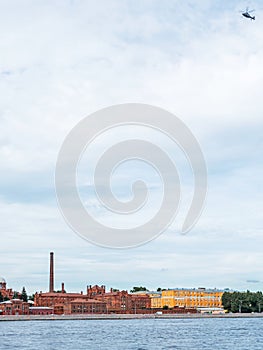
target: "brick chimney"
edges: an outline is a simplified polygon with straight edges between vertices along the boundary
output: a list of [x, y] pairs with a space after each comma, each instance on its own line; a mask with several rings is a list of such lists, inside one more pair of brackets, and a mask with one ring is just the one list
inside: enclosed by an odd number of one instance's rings
[[92, 286], [91, 285], [87, 285], [87, 294], [90, 298], [91, 294], [91, 288]]
[[54, 292], [54, 253], [52, 252], [50, 252], [50, 274], [49, 289], [49, 293]]
[[64, 282], [62, 282], [61, 289], [62, 293], [65, 293]]

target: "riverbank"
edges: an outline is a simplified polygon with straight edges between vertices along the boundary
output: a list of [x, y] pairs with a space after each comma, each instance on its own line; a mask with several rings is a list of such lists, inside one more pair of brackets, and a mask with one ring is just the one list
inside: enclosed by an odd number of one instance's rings
[[231, 314], [169, 314], [164, 314], [160, 315], [154, 314], [100, 314], [93, 315], [91, 314], [83, 315], [0, 315], [0, 322], [3, 321], [44, 321], [48, 320], [53, 321], [60, 320], [119, 320], [142, 319], [196, 319], [219, 318], [263, 318], [263, 313], [253, 313], [255, 314], [247, 313], [233, 313]]

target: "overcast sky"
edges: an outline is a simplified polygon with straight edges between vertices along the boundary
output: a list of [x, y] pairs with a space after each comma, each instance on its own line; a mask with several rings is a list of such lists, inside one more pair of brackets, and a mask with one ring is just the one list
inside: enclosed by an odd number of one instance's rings
[[[6, 279], [9, 287], [20, 291], [24, 285], [29, 292], [48, 289], [49, 251], [55, 251], [56, 289], [63, 280], [67, 291], [85, 290], [87, 284], [104, 284], [108, 287], [125, 288], [143, 284], [149, 288], [166, 287], [210, 287], [258, 290], [263, 288], [262, 186], [263, 170], [262, 160], [263, 16], [262, 1], [224, 1], [206, 0], [198, 1], [154, 0], [130, 1], [126, 0], [74, 1], [11, 1], [0, 2], [0, 252], [0, 275]], [[198, 140], [205, 156], [208, 170], [208, 193], [205, 210], [193, 230], [185, 236], [180, 234], [184, 213], [184, 206], [172, 226], [157, 239], [138, 248], [123, 250], [101, 248], [84, 241], [69, 228], [63, 219], [57, 206], [54, 184], [54, 173], [57, 156], [62, 143], [67, 134], [82, 118], [104, 107], [125, 102], [140, 102], [159, 106], [173, 113], [186, 123]], [[183, 163], [183, 156], [161, 137], [158, 142], [172, 154], [177, 154], [183, 180], [183, 203], [188, 201], [192, 192], [189, 169]], [[143, 173], [148, 180], [154, 200], [147, 208], [148, 212], [155, 209], [161, 185], [144, 165], [136, 163], [132, 168], [135, 173]], [[125, 187], [125, 180], [134, 173], [125, 168], [117, 174], [116, 195], [129, 197], [130, 193]], [[248, 6], [256, 9], [254, 22], [244, 18], [239, 11]], [[87, 191], [87, 201], [95, 215], [104, 215], [93, 201], [93, 195]], [[109, 139], [94, 144], [90, 164], [95, 161], [95, 152]], [[117, 138], [117, 132], [108, 138]], [[122, 135], [130, 136], [127, 129]]]

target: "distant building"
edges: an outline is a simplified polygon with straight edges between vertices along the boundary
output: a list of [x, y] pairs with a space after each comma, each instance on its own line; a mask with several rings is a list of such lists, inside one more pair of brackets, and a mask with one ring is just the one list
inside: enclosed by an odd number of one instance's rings
[[86, 293], [67, 293], [64, 288], [64, 283], [62, 283], [60, 291], [56, 292], [54, 289], [54, 254], [50, 252], [50, 269], [49, 292], [39, 292], [35, 294], [34, 307], [43, 307], [52, 309], [55, 314], [113, 313], [145, 313], [154, 312], [162, 310], [165, 312], [179, 313], [196, 312], [201, 308], [202, 310], [207, 308], [218, 309], [222, 308], [222, 300], [223, 290], [199, 288], [197, 289], [188, 289], [180, 288], [163, 290], [159, 292], [141, 291], [134, 293], [129, 293], [125, 290], [120, 291], [111, 289], [107, 293], [105, 285], [100, 286], [96, 285], [92, 286], [88, 284]]
[[151, 292], [148, 294], [151, 300], [151, 306], [153, 309], [162, 308], [162, 297], [161, 292]]
[[0, 303], [0, 314], [3, 315], [28, 315], [29, 313], [29, 311], [30, 303], [26, 302], [24, 302], [20, 299], [10, 299], [12, 300], [5, 301]]
[[[61, 291], [57, 292], [54, 291], [54, 254], [52, 251], [50, 254], [50, 271], [49, 288], [49, 292], [41, 292], [35, 293], [34, 301], [35, 305], [35, 309], [31, 310], [36, 313], [41, 308], [50, 308], [54, 314], [59, 314], [96, 313], [106, 313], [107, 311], [106, 303], [100, 300], [96, 300], [94, 297], [89, 294], [83, 294], [83, 292], [77, 293], [66, 293], [63, 282], [61, 286]], [[99, 293], [96, 289], [96, 294]], [[104, 293], [105, 291], [105, 285], [104, 287]]]
[[107, 310], [106, 303], [93, 299], [84, 299], [78, 298], [80, 299], [75, 299], [68, 303], [64, 305], [64, 314], [103, 314], [107, 313]]
[[194, 309], [201, 308], [222, 308], [222, 296], [225, 290], [211, 289], [202, 288], [194, 289], [189, 289], [180, 288], [176, 289], [172, 289], [164, 290], [163, 289], [161, 297], [162, 303], [162, 307], [174, 308], [175, 307], [196, 308]]
[[4, 278], [2, 277], [0, 277], [0, 293], [4, 299], [5, 298], [12, 299], [14, 297], [14, 293], [12, 289], [8, 289], [6, 288], [7, 284]]
[[92, 299], [90, 299], [88, 295], [84, 295], [81, 291], [81, 293], [51, 292], [44, 293], [40, 292], [35, 294], [35, 305], [39, 307], [47, 307], [52, 308], [55, 314], [85, 313], [106, 313], [106, 303], [102, 302]]
[[83, 292], [79, 293], [67, 293], [64, 288], [64, 283], [62, 283], [61, 291], [57, 292], [54, 291], [54, 254], [50, 252], [50, 275], [49, 292], [40, 292], [35, 294], [34, 302], [36, 307], [46, 307], [53, 308], [55, 314], [65, 314], [88, 313], [138, 313], [151, 308], [151, 302], [148, 295], [136, 295], [130, 294], [126, 291], [113, 291], [111, 288], [110, 292], [106, 292], [106, 289], [104, 285], [100, 286], [97, 285], [93, 286], [89, 285], [85, 295]]
[[135, 295], [147, 295], [150, 299], [150, 307], [153, 309], [161, 309], [162, 307], [162, 294], [161, 292], [153, 291], [139, 291], [132, 294]]
[[149, 296], [144, 294], [129, 294], [126, 290], [120, 291], [115, 291], [111, 288], [110, 292], [105, 292], [105, 286], [88, 286], [87, 291], [88, 295], [102, 301], [106, 302], [107, 306], [107, 312], [112, 313], [140, 313], [150, 309], [151, 307], [151, 301]]

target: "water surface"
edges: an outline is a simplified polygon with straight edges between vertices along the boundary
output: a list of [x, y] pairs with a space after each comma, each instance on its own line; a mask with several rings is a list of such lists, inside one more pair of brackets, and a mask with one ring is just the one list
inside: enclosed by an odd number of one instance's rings
[[263, 350], [263, 318], [248, 319], [168, 319], [110, 320], [76, 320], [54, 321], [32, 321], [0, 322], [0, 350], [7, 350], [22, 349], [29, 350], [70, 349], [74, 350], [91, 349], [112, 349], [141, 350], [152, 349], [156, 350], [167, 349], [214, 349]]

